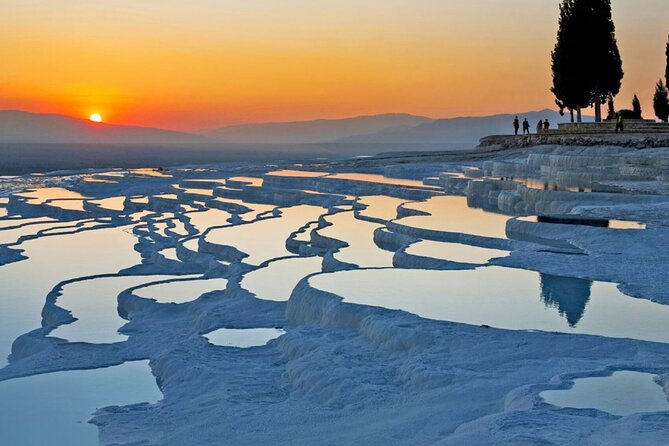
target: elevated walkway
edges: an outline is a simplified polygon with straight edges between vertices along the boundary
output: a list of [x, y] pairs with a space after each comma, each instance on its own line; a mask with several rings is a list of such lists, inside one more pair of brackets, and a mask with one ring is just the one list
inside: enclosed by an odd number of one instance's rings
[[540, 145], [617, 146], [638, 148], [669, 147], [669, 123], [663, 123], [650, 120], [624, 120], [624, 132], [616, 133], [615, 129], [616, 125], [614, 121], [574, 123], [559, 123], [557, 129], [541, 130], [537, 133], [529, 135], [493, 135], [484, 137], [480, 141], [479, 147], [500, 146], [504, 148], [530, 147]]

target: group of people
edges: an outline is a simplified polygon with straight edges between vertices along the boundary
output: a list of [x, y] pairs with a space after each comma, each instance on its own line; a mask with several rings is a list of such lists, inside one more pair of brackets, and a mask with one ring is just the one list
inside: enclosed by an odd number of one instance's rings
[[[537, 123], [536, 128], [537, 134], [541, 130], [550, 130], [550, 124], [548, 119], [544, 119], [546, 120], [541, 120]], [[531, 128], [529, 121], [525, 117], [522, 123], [523, 135], [527, 134], [531, 134], [530, 128]], [[520, 122], [518, 116], [516, 116], [513, 122], [514, 132], [515, 130], [515, 135], [519, 135], [520, 126]]]
[[[615, 118], [616, 127], [615, 128], [616, 133], [624, 131], [624, 118], [622, 113], [616, 113]], [[550, 130], [550, 124], [548, 119], [544, 119], [546, 120], [541, 120], [537, 123], [536, 128], [537, 133], [542, 130]], [[531, 134], [530, 127], [530, 122], [525, 117], [522, 124], [523, 135], [527, 134], [527, 135]], [[513, 122], [514, 134], [518, 136], [521, 124], [517, 115]]]

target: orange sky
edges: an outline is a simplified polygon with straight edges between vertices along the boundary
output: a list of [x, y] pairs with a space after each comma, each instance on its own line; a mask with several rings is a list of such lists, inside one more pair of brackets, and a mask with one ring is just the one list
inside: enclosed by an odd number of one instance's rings
[[[104, 0], [0, 0], [0, 109], [15, 108], [85, 117], [96, 111], [102, 114], [106, 122], [192, 130], [216, 127], [232, 123], [342, 117], [360, 114], [403, 112], [441, 117], [512, 112], [552, 107], [549, 53], [554, 46], [559, 0], [278, 0]], [[636, 91], [649, 117], [653, 114], [651, 100], [654, 84], [664, 71], [664, 48], [669, 30], [669, 3], [665, 0], [612, 0], [626, 75], [617, 105], [627, 106]]]

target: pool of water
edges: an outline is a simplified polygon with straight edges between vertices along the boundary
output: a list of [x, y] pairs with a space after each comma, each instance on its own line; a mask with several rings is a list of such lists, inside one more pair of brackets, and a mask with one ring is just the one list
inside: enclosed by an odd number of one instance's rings
[[150, 168], [142, 168], [138, 169], [132, 169], [128, 171], [134, 175], [154, 177], [169, 178], [173, 175], [162, 172], [162, 170]]
[[298, 234], [293, 238], [298, 241], [309, 242], [310, 242], [311, 238], [311, 232], [318, 227], [318, 222], [312, 222], [305, 228], [304, 232]]
[[104, 343], [122, 342], [128, 338], [117, 331], [128, 322], [117, 314], [118, 302], [117, 297], [122, 291], [145, 283], [175, 278], [172, 276], [154, 276], [132, 276], [106, 277], [71, 283], [63, 287], [62, 294], [57, 300], [57, 306], [69, 310], [77, 320], [69, 324], [60, 326], [49, 334], [53, 337], [58, 337], [73, 342]]
[[475, 264], [487, 264], [492, 258], [505, 257], [509, 255], [509, 251], [484, 248], [458, 243], [450, 243], [425, 240], [412, 244], [407, 248], [406, 252], [413, 255], [447, 260], [455, 262]]
[[291, 233], [297, 230], [308, 222], [316, 220], [322, 214], [326, 212], [323, 208], [317, 206], [301, 205], [282, 209], [281, 217], [262, 220], [247, 224], [227, 227], [213, 230], [207, 235], [206, 240], [211, 243], [232, 246], [249, 255], [243, 261], [248, 264], [257, 265], [274, 258], [292, 255], [286, 248], [285, 244]]
[[80, 193], [60, 187], [46, 187], [42, 188], [38, 188], [30, 190], [29, 191], [16, 194], [18, 196], [28, 198], [27, 203], [36, 205], [43, 204], [49, 200], [60, 199], [82, 199], [86, 198]]
[[112, 197], [96, 200], [90, 202], [100, 206], [101, 208], [110, 210], [119, 211], [123, 211], [124, 209], [125, 196], [116, 196]]
[[[134, 249], [135, 237], [124, 230], [128, 227], [92, 230], [74, 234], [53, 236], [25, 242], [21, 246], [28, 259], [22, 261], [0, 266], [0, 313], [3, 318], [0, 327], [0, 366], [5, 364], [13, 342], [19, 336], [41, 326], [41, 312], [44, 305], [46, 296], [53, 287], [63, 280], [98, 274], [113, 273], [141, 262], [141, 257]], [[91, 249], [91, 246], [104, 247], [103, 250]]]
[[210, 227], [229, 224], [227, 220], [231, 217], [231, 214], [225, 211], [214, 209], [210, 209], [205, 211], [193, 212], [188, 213], [187, 216], [190, 220], [190, 222], [200, 234]]
[[279, 337], [285, 333], [284, 330], [273, 328], [235, 329], [232, 329], [222, 328], [204, 335], [211, 344], [219, 346], [243, 348], [257, 347], [265, 345], [270, 341]]
[[184, 247], [189, 250], [194, 252], [198, 252], [199, 248], [199, 237], [198, 237], [191, 239], [183, 243], [183, 247]]
[[196, 188], [188, 187], [182, 187], [176, 186], [177, 188], [185, 193], [199, 195], [209, 196], [213, 196], [213, 190], [211, 189]]
[[353, 212], [343, 212], [325, 217], [326, 220], [334, 225], [319, 229], [319, 234], [348, 243], [349, 246], [343, 248], [338, 252], [334, 254], [335, 258], [343, 262], [350, 263], [363, 267], [376, 267], [393, 266], [392, 260], [394, 253], [380, 249], [374, 242], [374, 231], [383, 226], [378, 224], [356, 219]]
[[7, 225], [8, 229], [0, 230], [0, 244], [7, 244], [16, 243], [18, 239], [24, 236], [35, 235], [41, 231], [45, 231], [50, 229], [54, 229], [72, 226], [80, 222], [81, 221], [71, 221], [65, 222], [47, 221], [43, 223], [33, 223], [12, 229], [9, 229], [10, 226], [20, 225], [22, 223], [18, 220], [11, 225]]
[[139, 196], [141, 197], [136, 197], [131, 199], [131, 202], [137, 204], [148, 204], [149, 200], [149, 197], [147, 196]]
[[157, 252], [161, 255], [167, 259], [172, 260], [178, 261], [177, 253], [176, 248], [167, 248]]
[[73, 225], [66, 225], [62, 227], [48, 229], [43, 231], [43, 235], [52, 235], [70, 233], [73, 231], [95, 228], [103, 223], [96, 221], [83, 221], [76, 225], [76, 227], [69, 227]]
[[217, 278], [214, 279], [204, 279], [182, 280], [175, 281], [152, 285], [134, 290], [133, 294], [140, 297], [157, 300], [156, 301], [162, 303], [182, 303], [189, 302], [198, 298], [203, 294], [220, 290], [225, 290], [227, 283], [227, 279]]
[[368, 207], [367, 208], [358, 212], [362, 215], [384, 220], [393, 220], [397, 218], [397, 209], [399, 205], [407, 202], [409, 200], [386, 196], [364, 196], [360, 198], [360, 202]]
[[160, 400], [162, 396], [147, 361], [136, 361], [102, 369], [67, 371], [14, 379], [0, 382], [0, 430], [3, 444], [14, 446], [58, 445], [77, 446], [90, 446], [99, 444], [97, 427], [87, 422], [96, 409], [114, 405], [124, 405], [145, 402], [154, 403]]
[[607, 377], [593, 377], [574, 380], [574, 384], [570, 389], [545, 391], [539, 395], [549, 404], [561, 407], [582, 408], [593, 408], [619, 416], [627, 416], [635, 413], [669, 411], [669, 402], [662, 388], [654, 381], [655, 375], [632, 371], [618, 371]]
[[327, 172], [309, 171], [296, 170], [286, 169], [281, 170], [273, 171], [266, 174], [270, 176], [293, 177], [313, 178], [327, 176], [328, 174]]
[[586, 334], [669, 343], [669, 307], [645, 300], [628, 297], [620, 292], [615, 284], [541, 274], [525, 270], [497, 267], [482, 267], [475, 270], [459, 271], [398, 270], [394, 269], [346, 271], [315, 276], [309, 280], [313, 287], [342, 296], [346, 302], [403, 310], [425, 318], [516, 330], [530, 329], [577, 334]]
[[397, 223], [407, 226], [439, 231], [468, 234], [480, 236], [504, 239], [506, 238], [506, 223], [511, 217], [484, 211], [476, 208], [470, 208], [467, 204], [467, 198], [456, 196], [435, 196], [424, 202], [410, 203], [404, 207], [428, 212], [432, 215], [425, 216], [412, 216], [399, 219]]
[[18, 218], [12, 217], [4, 220], [0, 220], [0, 231], [9, 228], [13, 228], [20, 225], [25, 225], [30, 224], [52, 222], [57, 222], [56, 220], [48, 217], [22, 218]]
[[321, 271], [322, 257], [296, 257], [272, 262], [267, 266], [248, 273], [244, 277], [241, 283], [243, 288], [255, 294], [259, 299], [275, 301], [287, 301], [289, 298], [294, 288], [301, 279], [310, 274]]
[[329, 178], [342, 179], [362, 182], [386, 184], [400, 186], [407, 186], [425, 188], [433, 188], [433, 187], [424, 185], [422, 181], [407, 179], [393, 178], [378, 174], [350, 173], [338, 173], [327, 176]]
[[65, 210], [79, 211], [82, 212], [84, 211], [84, 200], [68, 199], [59, 199], [46, 202], [48, 203], [45, 204], [51, 207], [54, 207]]
[[263, 179], [261, 178], [255, 177], [239, 176], [235, 176], [237, 177], [233, 177], [229, 178], [229, 181], [240, 182], [245, 183], [250, 186], [257, 187], [261, 187], [263, 184]]

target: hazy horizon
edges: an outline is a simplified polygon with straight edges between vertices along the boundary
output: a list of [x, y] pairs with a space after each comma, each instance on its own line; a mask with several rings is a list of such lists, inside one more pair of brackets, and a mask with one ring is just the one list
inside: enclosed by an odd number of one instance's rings
[[[280, 5], [264, 0], [242, 2], [200, 0], [187, 4], [154, 0], [137, 3], [72, 0], [66, 4], [37, 1], [0, 0], [5, 13], [0, 19], [0, 55], [5, 62], [0, 80], [0, 108], [63, 114], [86, 119], [91, 113], [100, 113], [107, 123], [192, 131], [244, 123], [297, 121], [393, 113], [405, 113], [436, 118], [489, 115], [555, 108], [551, 92], [550, 52], [554, 45], [560, 1], [540, 2], [526, 0], [458, 2], [416, 1], [319, 2], [315, 4], [301, 0], [291, 0]], [[628, 108], [633, 94], [638, 94], [649, 116], [653, 86], [663, 72], [669, 10], [664, 0], [611, 1], [626, 76], [616, 105]]]

